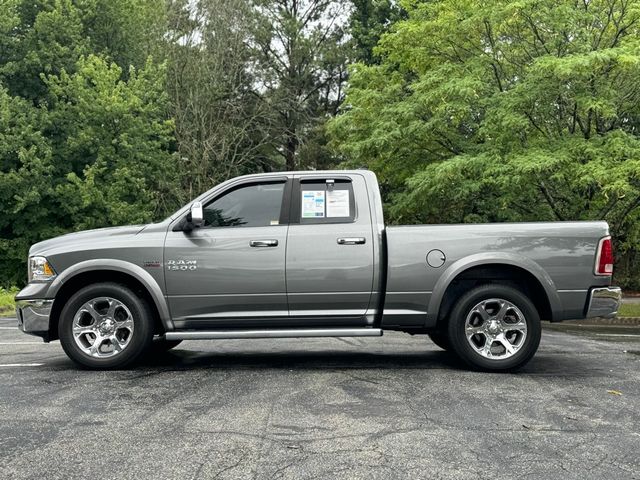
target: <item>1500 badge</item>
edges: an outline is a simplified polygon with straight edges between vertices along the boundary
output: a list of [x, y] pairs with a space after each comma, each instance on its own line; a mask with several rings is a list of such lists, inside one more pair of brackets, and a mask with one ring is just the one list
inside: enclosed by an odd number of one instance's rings
[[172, 271], [193, 271], [197, 269], [197, 260], [168, 260], [166, 264], [167, 270]]

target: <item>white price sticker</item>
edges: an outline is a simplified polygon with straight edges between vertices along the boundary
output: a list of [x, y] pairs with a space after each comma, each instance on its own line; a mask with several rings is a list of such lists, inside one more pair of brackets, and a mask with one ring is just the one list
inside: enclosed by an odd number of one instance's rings
[[348, 190], [329, 190], [327, 193], [327, 217], [350, 217], [349, 191]]

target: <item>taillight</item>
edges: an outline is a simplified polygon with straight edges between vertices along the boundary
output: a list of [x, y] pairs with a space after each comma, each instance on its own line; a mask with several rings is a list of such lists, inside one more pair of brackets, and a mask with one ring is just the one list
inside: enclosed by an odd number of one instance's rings
[[599, 242], [597, 252], [595, 267], [595, 275], [612, 275], [613, 271], [613, 264], [614, 262], [611, 236], [602, 238]]

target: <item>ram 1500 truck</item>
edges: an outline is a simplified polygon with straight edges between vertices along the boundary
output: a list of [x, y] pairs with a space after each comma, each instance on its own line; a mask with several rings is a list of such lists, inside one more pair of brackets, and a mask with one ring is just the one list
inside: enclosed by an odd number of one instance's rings
[[611, 240], [606, 222], [516, 223], [385, 227], [377, 178], [370, 170], [273, 173], [242, 176], [216, 186], [160, 223], [77, 232], [32, 245], [28, 262], [28, 285], [16, 296], [18, 323], [21, 330], [48, 340], [59, 339], [66, 354], [77, 363], [92, 368], [118, 368], [132, 363], [147, 351], [169, 349], [188, 339], [380, 336], [386, 330], [428, 335], [440, 347], [452, 351], [473, 368], [498, 371], [515, 369], [530, 360], [539, 346], [542, 319], [554, 321], [616, 314], [621, 298], [621, 289], [611, 286], [613, 259]]

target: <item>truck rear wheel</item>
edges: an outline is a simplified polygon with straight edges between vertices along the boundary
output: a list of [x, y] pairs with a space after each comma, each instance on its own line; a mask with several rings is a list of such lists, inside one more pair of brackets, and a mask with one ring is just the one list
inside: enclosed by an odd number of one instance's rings
[[541, 334], [541, 327], [539, 315], [531, 300], [519, 290], [508, 286], [490, 284], [477, 287], [467, 292], [455, 303], [449, 319], [448, 331], [452, 349], [459, 355], [461, 359], [474, 368], [492, 371], [508, 371], [521, 367], [533, 357], [539, 345]]
[[77, 363], [93, 369], [107, 369], [122, 368], [134, 362], [150, 347], [153, 337], [153, 318], [147, 303], [126, 286], [114, 283], [96, 283], [83, 288], [71, 296], [62, 310], [58, 327], [60, 342], [66, 354]]

